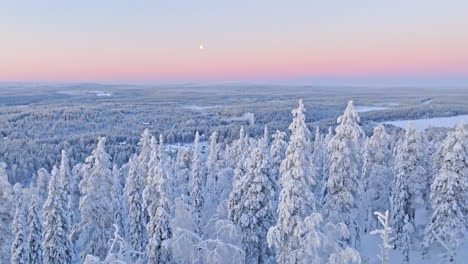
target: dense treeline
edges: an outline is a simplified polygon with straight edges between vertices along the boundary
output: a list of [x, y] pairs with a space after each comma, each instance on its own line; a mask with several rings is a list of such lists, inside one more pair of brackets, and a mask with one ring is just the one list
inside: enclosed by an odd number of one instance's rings
[[[324, 133], [318, 127], [312, 133], [307, 125], [306, 110], [301, 100], [298, 107], [292, 111], [293, 117], [288, 133], [277, 130], [272, 133], [265, 127], [262, 136], [253, 137], [242, 127], [232, 133], [234, 140], [228, 140], [225, 133], [210, 132], [205, 152], [200, 132], [193, 133], [194, 147], [179, 146], [175, 151], [164, 144], [165, 135], [154, 136], [147, 128], [135, 141], [127, 142], [121, 149], [109, 147], [109, 137], [100, 137], [96, 147], [91, 141], [71, 138], [66, 142], [57, 142], [52, 151], [57, 151], [59, 158], [49, 158], [52, 168], [39, 169], [30, 185], [12, 184], [4, 163], [0, 167], [0, 231], [5, 235], [0, 238], [1, 263], [198, 263], [359, 263], [368, 261], [359, 254], [364, 236], [382, 224], [384, 228], [377, 231], [383, 238], [381, 257], [386, 261], [391, 245], [401, 255], [404, 263], [410, 263], [410, 252], [416, 247], [422, 247], [421, 254], [426, 260], [443, 251], [445, 262], [455, 262], [457, 250], [464, 241], [468, 212], [468, 133], [463, 123], [447, 133], [436, 129], [420, 133], [411, 124], [402, 132], [394, 130], [390, 133], [381, 125], [366, 133], [351, 101], [338, 119], [336, 128]], [[390, 210], [390, 214], [380, 214], [377, 220], [373, 212]], [[418, 215], [427, 215], [426, 221], [417, 221]], [[83, 149], [89, 150], [90, 157], [81, 156]], [[8, 160], [10, 168], [20, 160]], [[34, 155], [40, 155], [48, 149], [42, 149]], [[66, 119], [79, 118], [71, 114]], [[129, 152], [119, 156], [119, 151]], [[29, 118], [21, 115], [18, 120]]]

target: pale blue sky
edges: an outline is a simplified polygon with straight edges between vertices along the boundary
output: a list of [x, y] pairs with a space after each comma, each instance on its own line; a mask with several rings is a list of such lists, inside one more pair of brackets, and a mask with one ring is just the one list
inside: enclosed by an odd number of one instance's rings
[[[455, 0], [449, 1], [426, 0], [396, 1], [355, 0], [343, 1], [178, 1], [126, 1], [118, 0], [50, 1], [17, 0], [1, 2], [0, 17], [0, 71], [0, 80], [92, 81], [249, 80], [300, 78], [307, 76], [436, 76], [468, 76], [468, 1]], [[202, 54], [198, 48], [201, 43], [206, 47]]]

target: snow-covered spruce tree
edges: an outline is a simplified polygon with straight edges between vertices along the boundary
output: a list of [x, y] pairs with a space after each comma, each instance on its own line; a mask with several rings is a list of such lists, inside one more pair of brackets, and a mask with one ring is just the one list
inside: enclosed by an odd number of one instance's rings
[[44, 230], [42, 247], [43, 251], [44, 264], [55, 264], [72, 263], [73, 251], [69, 237], [70, 232], [69, 221], [70, 223], [67, 199], [64, 198], [66, 193], [63, 189], [62, 182], [60, 178], [60, 171], [55, 165], [52, 170], [51, 178], [49, 184], [49, 192], [48, 197], [43, 209], [43, 215], [44, 221], [43, 226]]
[[323, 140], [323, 150], [324, 148], [323, 165], [322, 176], [321, 180], [322, 184], [323, 185], [320, 193], [320, 197], [319, 197], [322, 203], [326, 193], [326, 186], [324, 186], [327, 181], [328, 181], [330, 164], [330, 151], [329, 146], [331, 141], [333, 137], [333, 131], [331, 127], [328, 127], [328, 132], [325, 136]]
[[190, 195], [192, 203], [193, 211], [193, 216], [195, 224], [195, 232], [200, 235], [202, 227], [202, 210], [204, 202], [203, 195], [203, 171], [201, 159], [200, 154], [200, 149], [199, 142], [200, 138], [198, 130], [195, 135], [194, 146], [194, 150], [192, 162], [191, 175], [191, 182]]
[[123, 191], [124, 187], [121, 183], [121, 178], [120, 171], [114, 163], [112, 171], [112, 191], [113, 211], [114, 225], [116, 225], [122, 237], [127, 238], [127, 212], [124, 201], [125, 197]]
[[403, 228], [402, 230], [400, 246], [403, 256], [403, 260], [402, 264], [409, 264], [410, 262], [410, 251], [412, 240], [412, 236], [414, 232], [414, 227], [412, 223], [411, 224], [410, 219], [408, 215], [405, 215]]
[[230, 166], [234, 169], [236, 168], [240, 160], [244, 154], [248, 145], [249, 138], [245, 131], [243, 126], [242, 125], [239, 131], [239, 138], [233, 142], [232, 143], [228, 151], [227, 152], [228, 156], [228, 160], [227, 162], [229, 166]]
[[[138, 157], [135, 155], [129, 159], [129, 173], [124, 191], [127, 202], [128, 210], [129, 238], [133, 250], [139, 252], [144, 252], [147, 243], [147, 239], [145, 215], [142, 196], [143, 189], [142, 176], [138, 164]], [[134, 260], [141, 256], [134, 254]]]
[[345, 224], [343, 223], [334, 224], [330, 222], [323, 224], [323, 219], [321, 214], [317, 213], [313, 213], [305, 218], [303, 227], [304, 229], [304, 234], [301, 239], [299, 249], [292, 252], [289, 256], [289, 263], [319, 264], [323, 263], [338, 264], [361, 263], [361, 259], [359, 253], [354, 249], [344, 244], [341, 242], [349, 237], [349, 231]]
[[259, 143], [264, 145], [266, 145], [264, 146], [268, 149], [270, 142], [268, 127], [266, 125], [264, 128], [264, 132], [263, 137], [259, 140], [263, 141], [263, 143]]
[[69, 213], [69, 226], [71, 226], [72, 215], [71, 214], [71, 205], [72, 207], [70, 196], [71, 198], [71, 171], [69, 163], [68, 155], [66, 150], [62, 150], [61, 153], [61, 160], [59, 169], [61, 184], [62, 184], [62, 188], [64, 192], [64, 199], [66, 199], [67, 207], [67, 209]]
[[141, 136], [140, 140], [138, 144], [140, 147], [140, 152], [138, 156], [138, 165], [142, 175], [142, 180], [143, 184], [146, 184], [146, 182], [149, 172], [149, 163], [151, 158], [151, 154], [155, 145], [151, 142], [155, 142], [155, 138], [150, 133], [149, 129], [145, 129]]
[[[247, 170], [246, 161], [250, 152], [250, 146], [247, 141], [247, 139], [243, 140], [246, 141], [242, 143], [242, 147], [240, 147], [242, 136], [243, 138], [243, 128], [241, 128], [241, 132], [240, 134], [241, 138], [235, 143], [233, 149], [238, 149], [238, 156], [235, 158], [237, 163], [234, 172], [234, 176], [232, 185], [232, 189], [229, 195], [229, 220], [233, 221], [233, 216], [235, 216], [237, 208], [241, 202], [242, 197], [243, 193], [243, 186], [246, 179]], [[260, 138], [260, 143], [262, 140]]]
[[204, 216], [208, 218], [215, 214], [217, 206], [219, 205], [221, 201], [228, 199], [232, 188], [233, 175], [234, 173], [232, 169], [228, 166], [223, 158], [223, 152], [221, 147], [221, 143], [217, 143], [217, 132], [214, 132], [210, 138], [209, 150], [207, 162], [207, 174], [206, 187], [207, 191], [204, 192], [205, 210]]
[[190, 194], [188, 186], [189, 186], [190, 173], [191, 159], [192, 154], [189, 149], [184, 147], [178, 146], [176, 157], [173, 168], [174, 174], [172, 181], [172, 186], [174, 190], [174, 197], [170, 197], [173, 199], [182, 195], [189, 196]]
[[353, 101], [350, 101], [343, 115], [337, 119], [338, 125], [335, 130], [336, 134], [329, 143], [328, 148], [330, 152], [329, 162], [330, 164], [327, 181], [325, 184], [325, 195], [323, 201], [323, 213], [327, 220], [334, 223], [343, 223], [347, 225], [350, 231], [350, 240], [346, 241], [350, 244], [355, 243], [360, 240], [360, 231], [361, 221], [359, 204], [362, 198], [361, 165], [360, 147], [364, 136], [364, 132], [358, 123], [360, 119], [353, 105]]
[[108, 249], [107, 241], [111, 238], [112, 232], [112, 226], [114, 222], [113, 214], [114, 209], [113, 205], [112, 194], [113, 177], [110, 169], [111, 165], [111, 156], [105, 151], [106, 137], [100, 137], [96, 148], [86, 160], [86, 164], [83, 173], [83, 178], [79, 185], [82, 196], [80, 200], [80, 206], [81, 220], [76, 229], [79, 238], [76, 243], [81, 255], [83, 261], [88, 254], [97, 256], [102, 259], [106, 256]]
[[278, 220], [275, 226], [270, 228], [267, 235], [268, 245], [277, 248], [277, 254], [276, 259], [278, 263], [289, 263], [289, 258], [291, 253], [299, 249], [301, 245], [301, 240], [305, 232], [304, 227], [304, 219], [316, 209], [316, 200], [311, 190], [311, 183], [315, 183], [315, 175], [312, 175], [311, 165], [307, 151], [309, 142], [308, 137], [310, 133], [305, 124], [305, 109], [301, 99], [298, 108], [293, 110], [292, 113], [294, 118], [292, 124], [288, 127], [291, 131], [291, 135], [285, 158], [281, 165], [280, 172], [281, 176], [280, 181], [282, 188], [280, 193], [278, 211]]
[[214, 131], [210, 137], [209, 140], [208, 153], [206, 165], [207, 169], [207, 177], [206, 182], [208, 186], [208, 183], [213, 181], [216, 182], [216, 180], [217, 174], [220, 168], [218, 166], [220, 158], [220, 147], [217, 141], [218, 139], [218, 132]]
[[28, 229], [29, 231], [29, 235], [27, 241], [29, 257], [29, 264], [43, 264], [42, 239], [42, 226], [39, 214], [39, 209], [37, 204], [39, 199], [37, 195], [32, 195], [28, 211], [27, 222]]
[[[323, 232], [326, 239], [322, 242], [323, 246], [323, 250], [325, 254], [327, 261], [326, 263], [333, 264], [349, 264], [351, 263], [360, 264], [361, 262], [360, 254], [353, 248], [343, 243], [342, 241], [349, 240], [350, 234], [348, 227], [343, 223], [334, 224], [328, 221], [323, 228]], [[309, 218], [306, 218], [306, 223], [310, 222]], [[318, 262], [319, 264], [324, 262]]]
[[372, 136], [365, 141], [364, 148], [363, 177], [363, 182], [365, 193], [365, 202], [367, 209], [366, 230], [371, 230], [372, 228], [376, 228], [378, 223], [374, 221], [373, 212], [380, 212], [390, 207], [390, 188], [393, 176], [393, 171], [391, 167], [392, 158], [389, 143], [389, 135], [385, 132], [385, 128], [381, 125], [374, 128]]
[[168, 172], [164, 167], [161, 158], [161, 162], [157, 163], [155, 168], [150, 168], [150, 178], [148, 178], [148, 185], [150, 185], [154, 188], [156, 196], [152, 198], [156, 201], [154, 205], [149, 211], [150, 220], [147, 225], [148, 237], [148, 244], [146, 248], [146, 251], [148, 263], [159, 264], [172, 263], [172, 254], [170, 244], [170, 240], [172, 236], [172, 231], [169, 224], [170, 219], [169, 204], [167, 190]]
[[83, 178], [83, 173], [85, 169], [85, 165], [81, 163], [78, 164], [74, 166], [73, 167], [71, 173], [72, 176], [70, 182], [70, 203], [71, 225], [75, 225], [79, 223], [81, 219], [80, 212], [79, 208], [81, 193], [79, 186], [80, 183]]
[[113, 238], [108, 241], [109, 246], [109, 250], [106, 257], [102, 262], [98, 256], [88, 255], [83, 263], [84, 264], [142, 264], [142, 262], [136, 262], [132, 261], [132, 257], [131, 255], [132, 251], [131, 247], [127, 244], [126, 240], [119, 234], [119, 230], [117, 225], [114, 225], [115, 230]]
[[[156, 138], [152, 136], [150, 146], [151, 153], [150, 151], [150, 158], [148, 164], [144, 165], [147, 167], [147, 176], [145, 176], [145, 181], [143, 182], [142, 203], [143, 208], [145, 217], [145, 223], [149, 222], [150, 216], [150, 212], [154, 206], [157, 200], [154, 200], [156, 191], [153, 185], [148, 184], [152, 175], [154, 174], [154, 170], [161, 161], [160, 151], [158, 151], [157, 146]], [[142, 169], [141, 165], [137, 166]], [[162, 141], [161, 143], [160, 145], [162, 145]]]
[[389, 262], [389, 249], [393, 248], [392, 242], [393, 238], [391, 235], [392, 231], [392, 229], [389, 224], [389, 211], [387, 210], [386, 209], [385, 213], [378, 212], [374, 212], [375, 216], [376, 215], [378, 220], [382, 226], [382, 229], [380, 229], [374, 230], [370, 232], [371, 235], [378, 234], [379, 234], [381, 239], [382, 239], [382, 243], [379, 245], [380, 249], [380, 253], [378, 256], [381, 261], [382, 264], [388, 264]]
[[[285, 141], [286, 133], [278, 130], [272, 135], [273, 140], [270, 149], [271, 169], [270, 173], [271, 173], [273, 179], [275, 179], [276, 186], [273, 187], [278, 188], [277, 184], [278, 184], [280, 177], [280, 168], [281, 164], [284, 159], [288, 144]], [[276, 192], [279, 193], [279, 190], [275, 189]]]
[[10, 260], [10, 253], [11, 245], [13, 240], [13, 236], [11, 231], [11, 227], [15, 210], [14, 209], [14, 203], [13, 188], [9, 182], [8, 177], [6, 171], [6, 164], [0, 161], [0, 227], [0, 263], [8, 263]]
[[324, 140], [321, 134], [320, 135], [320, 130], [318, 126], [317, 125], [315, 132], [315, 136], [313, 144], [312, 161], [316, 170], [317, 178], [319, 182], [323, 185], [323, 177], [324, 179], [323, 173], [325, 149], [324, 148]]
[[36, 193], [38, 196], [38, 208], [42, 208], [47, 198], [48, 192], [48, 188], [50, 177], [50, 173], [44, 168], [42, 168], [38, 170], [37, 175], [36, 189]]
[[424, 177], [426, 177], [426, 171], [423, 167], [425, 163], [425, 154], [423, 140], [419, 132], [417, 132], [413, 125], [409, 124], [406, 130], [404, 138], [400, 141], [397, 147], [397, 152], [394, 163], [394, 178], [392, 186], [392, 193], [391, 197], [392, 205], [392, 225], [395, 231], [395, 246], [398, 248], [406, 247], [404, 244], [406, 234], [402, 231], [405, 225], [405, 217], [408, 216], [409, 223], [414, 226], [415, 211], [417, 205], [420, 201], [422, 192], [425, 186]]
[[468, 215], [465, 214], [466, 194], [468, 191], [466, 184], [468, 177], [468, 133], [462, 124], [455, 127], [455, 130], [449, 133], [437, 155], [441, 166], [432, 183], [430, 196], [432, 208], [432, 213], [426, 229], [423, 245], [423, 251], [426, 252], [432, 245], [439, 244], [445, 252], [446, 262], [456, 262], [455, 252], [463, 241], [466, 228], [466, 219]]
[[240, 200], [238, 204], [234, 205], [231, 209], [230, 217], [234, 223], [238, 226], [241, 232], [244, 249], [246, 253], [246, 263], [272, 263], [272, 251], [268, 249], [266, 238], [268, 230], [274, 223], [274, 214], [271, 201], [274, 197], [273, 183], [269, 177], [269, 169], [270, 169], [268, 149], [265, 140], [260, 145], [252, 150], [246, 161], [246, 174], [245, 179], [242, 184], [238, 187], [242, 189]]
[[29, 256], [27, 240], [27, 223], [26, 225], [27, 220], [26, 211], [23, 198], [23, 191], [21, 185], [17, 183], [14, 187], [16, 209], [12, 225], [12, 231], [14, 238], [13, 243], [11, 247], [11, 264], [29, 264]]

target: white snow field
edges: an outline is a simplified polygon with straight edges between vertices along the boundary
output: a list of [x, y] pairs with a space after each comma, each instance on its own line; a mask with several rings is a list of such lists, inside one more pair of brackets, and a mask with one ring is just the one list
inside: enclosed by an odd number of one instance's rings
[[390, 109], [388, 107], [378, 106], [356, 106], [355, 108], [357, 112], [367, 112], [374, 111]]
[[389, 124], [394, 125], [398, 127], [405, 128], [407, 127], [408, 123], [412, 123], [418, 131], [422, 131], [430, 127], [442, 127], [451, 128], [460, 123], [461, 122], [468, 123], [468, 115], [457, 115], [459, 116], [446, 117], [430, 118], [424, 119], [404, 120], [386, 121], [381, 124]]

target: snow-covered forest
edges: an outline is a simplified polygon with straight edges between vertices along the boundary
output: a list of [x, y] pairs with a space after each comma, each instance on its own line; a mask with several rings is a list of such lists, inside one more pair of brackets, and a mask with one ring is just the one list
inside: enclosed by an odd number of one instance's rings
[[153, 135], [148, 129], [144, 130], [128, 161], [116, 163], [107, 148], [105, 135], [99, 137], [93, 151], [82, 161], [73, 162], [68, 159], [75, 146], [68, 144], [59, 154], [61, 159], [51, 170], [40, 168], [30, 182], [11, 183], [7, 168], [16, 164], [0, 163], [0, 263], [60, 264], [65, 263], [109, 264], [126, 263], [220, 263], [327, 263], [334, 264], [357, 263], [463, 263], [463, 257], [467, 257], [465, 235], [468, 224], [468, 133], [465, 124], [459, 124], [440, 137], [416, 130], [410, 123], [402, 133], [390, 133], [383, 124], [375, 126], [370, 134], [364, 131], [360, 117], [351, 100], [337, 121], [336, 127], [324, 130], [306, 123], [306, 115], [313, 115], [300, 100], [298, 106], [293, 110], [288, 131], [271, 131], [265, 126], [263, 136], [251, 136], [248, 127], [238, 127], [239, 136], [230, 142], [222, 139], [216, 130], [206, 136], [195, 132], [193, 144], [178, 146], [166, 144], [164, 135]]

